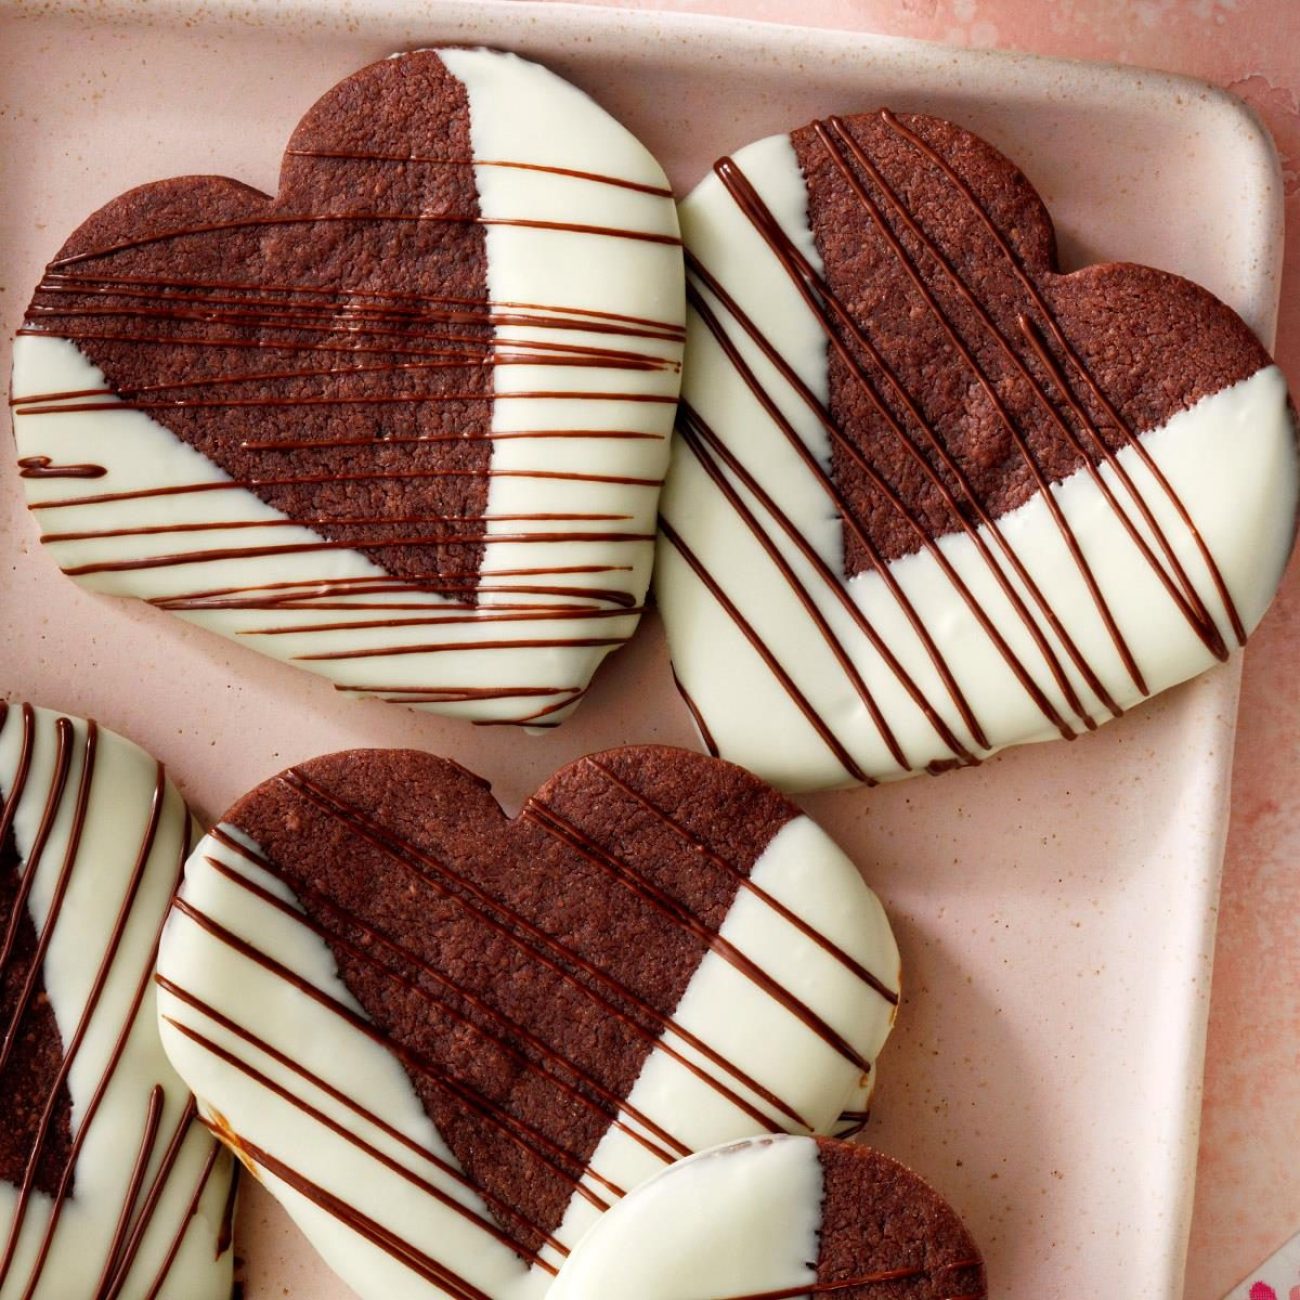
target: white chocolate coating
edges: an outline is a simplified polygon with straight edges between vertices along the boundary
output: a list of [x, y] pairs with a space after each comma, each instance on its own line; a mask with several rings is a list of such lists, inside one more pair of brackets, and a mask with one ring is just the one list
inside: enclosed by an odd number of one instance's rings
[[[287, 900], [286, 888], [256, 862], [257, 848], [227, 825], [199, 843], [187, 867], [182, 899], [206, 920], [178, 910], [169, 922], [160, 954], [162, 1033], [168, 1053], [201, 1101], [336, 1271], [366, 1300], [460, 1296], [456, 1282], [438, 1283], [434, 1265], [496, 1300], [522, 1300], [546, 1294], [554, 1270], [597, 1217], [590, 1202], [575, 1194], [563, 1221], [533, 1267], [492, 1232], [482, 1196], [466, 1183], [395, 1058], [369, 1036], [210, 929], [221, 925], [352, 1011], [360, 1010], [340, 979], [329, 951], [318, 935], [240, 883], [245, 879]], [[641, 1133], [648, 1122], [693, 1151], [763, 1131], [736, 1098], [783, 1126], [792, 1122], [756, 1090], [764, 1089], [806, 1120], [812, 1131], [828, 1131], [859, 1084], [859, 1069], [756, 983], [710, 952], [694, 971], [661, 1042], [700, 1067], [702, 1079], [658, 1045], [652, 1049], [618, 1119]], [[815, 824], [802, 816], [783, 826], [753, 867], [750, 880], [897, 992], [898, 951], [880, 904], [849, 861]], [[871, 1060], [892, 1026], [895, 1007], [749, 888], [741, 889], [719, 933]], [[597, 1146], [583, 1183], [608, 1198], [608, 1183], [629, 1189], [665, 1168], [662, 1159], [612, 1124]], [[357, 1231], [358, 1214], [401, 1243], [397, 1251], [375, 1244], [373, 1231]], [[698, 1052], [681, 1034], [692, 1035], [721, 1056], [731, 1070]], [[333, 1196], [349, 1207], [343, 1218], [329, 1207]], [[469, 1209], [467, 1215], [439, 1200], [439, 1194]], [[340, 1136], [329, 1121], [346, 1126], [351, 1137]]]
[[[493, 444], [479, 602], [471, 617], [448, 609], [454, 597], [405, 588], [359, 550], [311, 549], [323, 539], [266, 504], [140, 409], [40, 412], [40, 405], [103, 404], [103, 394], [32, 403], [23, 399], [105, 388], [105, 378], [69, 340], [28, 334], [15, 341], [13, 381], [18, 457], [103, 466], [100, 478], [26, 478], [23, 483], [51, 554], [65, 571], [195, 554], [195, 560], [74, 575], [92, 589], [139, 597], [265, 653], [325, 675], [342, 690], [481, 721], [555, 724], [575, 707], [601, 660], [634, 631], [649, 580], [657, 499], [679, 381], [683, 306], [680, 246], [609, 235], [503, 224], [520, 218], [676, 237], [677, 223], [671, 196], [609, 183], [608, 177], [657, 190], [667, 186], [662, 171], [642, 145], [584, 94], [537, 64], [498, 51], [453, 49], [439, 55], [467, 90], [475, 171], [488, 254], [489, 299], [498, 304], [537, 304], [561, 325], [605, 312], [661, 322], [652, 338], [503, 322], [495, 327], [496, 355], [533, 358], [543, 344], [626, 350], [654, 360], [652, 369], [505, 363], [494, 367]], [[83, 504], [54, 505], [107, 495], [225, 483], [230, 487]], [[603, 534], [596, 540], [547, 541], [547, 533]], [[197, 522], [232, 526], [169, 533], [167, 527]], [[255, 549], [297, 544], [303, 551], [256, 555]], [[534, 168], [587, 172], [587, 178]], [[109, 536], [120, 529], [165, 529]]]
[[[20, 1219], [14, 1252], [0, 1284], [3, 1300], [83, 1300], [108, 1294], [123, 1300], [228, 1300], [233, 1257], [227, 1240], [219, 1247], [232, 1176], [230, 1159], [193, 1117], [191, 1094], [168, 1063], [158, 1038], [152, 969], [158, 936], [193, 833], [188, 812], [175, 788], [162, 780], [161, 767], [135, 745], [110, 732], [96, 728], [92, 747], [87, 722], [11, 704], [0, 732], [0, 800], [18, 798], [11, 827], [24, 874], [35, 871], [25, 904], [36, 934], [50, 936], [40, 974], [62, 1039], [75, 1159], [70, 1194], [59, 1204], [45, 1192], [0, 1183], [0, 1255], [5, 1254]], [[122, 1231], [119, 1223], [141, 1152], [146, 1156], [138, 1197]], [[78, 841], [76, 809], [84, 785], [86, 804]], [[160, 1100], [153, 1130], [147, 1121], [155, 1089]], [[48, 812], [52, 818], [42, 844], [40, 827]], [[60, 769], [67, 771], [61, 794], [55, 790]], [[147, 1217], [140, 1210], [150, 1197], [156, 1198]], [[23, 778], [25, 742], [31, 755]]]
[[[716, 465], [796, 579], [793, 583], [762, 546], [756, 533], [679, 436], [660, 513], [855, 765], [872, 779], [895, 779], [955, 757], [923, 709], [841, 604], [844, 591], [952, 732], [978, 758], [1007, 745], [1055, 737], [1053, 727], [932, 555], [922, 551], [888, 565], [985, 730], [988, 747], [978, 745], [894, 593], [874, 570], [839, 582], [838, 594], [751, 489], [723, 464]], [[1282, 375], [1272, 366], [1203, 400], [1140, 437], [1213, 556], [1247, 632], [1255, 627], [1270, 602], [1293, 542], [1297, 491], [1296, 446]], [[849, 784], [855, 778], [724, 604], [665, 536], [660, 539], [656, 584], [675, 669], [718, 752], [787, 790]], [[834, 503], [696, 312], [690, 312], [684, 397], [832, 575], [844, 574], [842, 525]], [[1216, 662], [1091, 476], [1083, 469], [1050, 488], [1152, 693], [1185, 680]], [[716, 176], [709, 176], [680, 206], [686, 245], [753, 321], [824, 407], [828, 387], [825, 333], [783, 268]], [[1105, 688], [1122, 709], [1143, 699], [1128, 673], [1041, 492], [998, 520], [1000, 530]], [[936, 544], [1033, 680], [1077, 732], [1082, 729], [1041, 652], [971, 537], [954, 532]], [[789, 136], [778, 136], [740, 150], [735, 160], [795, 246], [820, 270], [808, 223], [806, 192]], [[1116, 457], [1147, 504], [1228, 646], [1235, 645], [1229, 617], [1192, 534], [1134, 447]], [[814, 413], [703, 284], [702, 295], [762, 385], [823, 471], [831, 464], [830, 437]], [[1093, 721], [1110, 716], [1036, 606], [1031, 613]], [[907, 761], [900, 765], [834, 650], [841, 650], [870, 692]], [[1109, 464], [1099, 472], [1140, 535], [1156, 550], [1153, 535]], [[831, 638], [813, 624], [795, 582], [825, 619]], [[1022, 597], [1023, 586], [999, 560]]]
[[790, 1292], [790, 1300], [805, 1300], [794, 1288], [816, 1284], [824, 1177], [817, 1144], [811, 1138], [788, 1136], [723, 1146], [679, 1162], [642, 1186], [601, 1219], [568, 1259], [547, 1300], [602, 1300], [617, 1295], [620, 1300], [712, 1300]]

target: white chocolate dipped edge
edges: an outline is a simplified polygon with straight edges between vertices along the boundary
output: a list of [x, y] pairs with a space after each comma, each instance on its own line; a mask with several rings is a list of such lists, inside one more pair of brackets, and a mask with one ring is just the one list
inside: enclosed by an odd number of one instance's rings
[[[231, 1291], [232, 1251], [222, 1238], [232, 1175], [230, 1158], [194, 1118], [192, 1097], [163, 1054], [157, 1030], [153, 966], [156, 943], [193, 834], [187, 809], [159, 765], [131, 742], [83, 721], [11, 704], [0, 732], [0, 793], [5, 805], [17, 798], [11, 827], [24, 874], [34, 871], [25, 904], [38, 940], [49, 933], [41, 975], [62, 1041], [76, 1162], [69, 1195], [60, 1202], [43, 1192], [0, 1183], [0, 1254], [13, 1250], [0, 1287], [3, 1300], [81, 1300], [93, 1296], [124, 1300], [227, 1300]], [[85, 808], [78, 839], [76, 807], [84, 796]], [[132, 1199], [133, 1174], [143, 1154], [137, 1188]]]
[[[907, 760], [899, 764], [827, 639], [815, 626], [795, 589], [680, 436], [660, 507], [663, 517], [842, 748], [838, 756], [738, 622], [672, 543], [661, 536], [655, 582], [676, 673], [716, 751], [785, 789], [812, 789], [852, 782], [843, 754], [873, 779], [896, 779], [955, 757], [928, 717], [775, 517], [728, 466], [718, 467], [805, 590], [873, 697]], [[1188, 512], [1215, 561], [1247, 632], [1255, 627], [1271, 600], [1293, 542], [1297, 489], [1296, 449], [1283, 376], [1271, 366], [1197, 403], [1139, 439]], [[988, 748], [978, 746], [899, 603], [875, 571], [840, 584], [954, 734], [976, 755], [1058, 735], [932, 556], [922, 551], [889, 565], [986, 732]], [[837, 509], [695, 311], [691, 311], [683, 395], [834, 576], [843, 573], [842, 525]], [[1152, 693], [1189, 678], [1215, 662], [1089, 474], [1082, 470], [1051, 488]], [[825, 334], [780, 264], [716, 176], [709, 176], [680, 206], [686, 245], [755, 323], [824, 407], [828, 389]], [[1100, 680], [1122, 709], [1141, 700], [1041, 493], [997, 521], [1003, 534]], [[1034, 641], [969, 536], [955, 533], [938, 540], [940, 549], [1047, 698], [1078, 731], [1082, 729]], [[821, 266], [809, 228], [804, 184], [789, 136], [776, 136], [742, 149], [734, 158], [788, 237], [820, 272]], [[1236, 644], [1227, 612], [1191, 532], [1132, 447], [1117, 454], [1229, 646]], [[829, 471], [831, 444], [823, 425], [703, 284], [702, 294], [744, 359], [820, 466]], [[1109, 716], [1036, 607], [1029, 608], [1085, 708], [1096, 722]], [[1099, 471], [1141, 536], [1156, 551], [1150, 530], [1109, 464]], [[1023, 598], [1022, 583], [999, 561]]]
[[[601, 311], [663, 322], [660, 338], [500, 324], [494, 346], [505, 354], [539, 342], [621, 349], [663, 359], [662, 369], [516, 364], [494, 366], [493, 458], [488, 500], [478, 619], [411, 626], [425, 605], [431, 618], [451, 602], [444, 595], [408, 590], [348, 595], [348, 584], [370, 589], [386, 572], [357, 550], [311, 548], [322, 540], [241, 487], [53, 506], [90, 497], [232, 482], [224, 472], [139, 409], [39, 413], [31, 398], [105, 388], [104, 375], [67, 339], [26, 334], [14, 341], [13, 386], [18, 457], [103, 466], [102, 478], [25, 478], [28, 499], [53, 557], [66, 572], [218, 550], [225, 558], [73, 574], [90, 589], [142, 598], [260, 651], [324, 675], [340, 689], [480, 721], [554, 724], [576, 705], [601, 659], [634, 631], [650, 575], [657, 500], [678, 386], [683, 314], [681, 255], [678, 245], [572, 231], [487, 224], [488, 295], [499, 303], [536, 304], [563, 325]], [[467, 89], [480, 211], [489, 222], [529, 219], [677, 236], [672, 198], [584, 177], [499, 165], [508, 162], [594, 173], [657, 189], [667, 187], [661, 168], [637, 140], [582, 92], [540, 66], [497, 50], [449, 49], [439, 57]], [[544, 615], [546, 606], [569, 606], [568, 614], [517, 621], [491, 621], [493, 605], [522, 603]], [[544, 541], [555, 532], [627, 533], [635, 541]], [[200, 520], [232, 528], [103, 536], [120, 529], [164, 528]], [[613, 515], [611, 521], [519, 520], [519, 515]], [[288, 555], [239, 555], [239, 551], [296, 544], [308, 548]], [[392, 604], [407, 626], [386, 626], [376, 604]], [[103, 404], [105, 396], [94, 394], [45, 405]], [[348, 628], [346, 607], [358, 603], [357, 627]], [[571, 616], [574, 603], [590, 606], [592, 617]], [[602, 437], [557, 436], [576, 430], [601, 431]], [[560, 591], [518, 595], [518, 585]], [[312, 607], [313, 598], [328, 597], [328, 613]], [[544, 540], [492, 541], [525, 533]], [[357, 658], [305, 659], [356, 652]], [[102, 535], [55, 540], [67, 533]]]
[[[591, 1203], [576, 1194], [551, 1244], [532, 1267], [491, 1232], [484, 1201], [460, 1174], [396, 1059], [357, 1028], [212, 930], [213, 922], [356, 1013], [329, 950], [315, 933], [214, 867], [214, 862], [285, 900], [292, 896], [257, 860], [256, 846], [224, 824], [198, 845], [187, 866], [182, 909], [170, 919], [160, 954], [162, 1032], [167, 1052], [211, 1115], [332, 1266], [366, 1300], [486, 1294], [494, 1300], [525, 1300], [545, 1294], [553, 1272], [598, 1216]], [[803, 1021], [712, 952], [693, 975], [673, 1016], [673, 1026], [700, 1040], [822, 1132], [829, 1130], [859, 1084], [858, 1070]], [[897, 992], [899, 954], [882, 908], [850, 862], [814, 823], [801, 816], [783, 827], [753, 867], [750, 879]], [[868, 1060], [875, 1058], [891, 1028], [895, 1007], [753, 892], [742, 887], [719, 933], [809, 1006]], [[702, 1079], [658, 1046], [649, 1055], [618, 1120], [637, 1130], [645, 1118], [693, 1150], [755, 1134], [759, 1124], [724, 1095], [727, 1088], [781, 1124], [789, 1119], [669, 1028], [664, 1039], [706, 1076]], [[666, 1167], [645, 1147], [611, 1125], [595, 1150], [585, 1183], [608, 1198], [607, 1181], [629, 1189]], [[330, 1205], [333, 1197], [349, 1207], [343, 1217]]]
[[798, 1300], [798, 1288], [816, 1285], [824, 1175], [817, 1143], [808, 1137], [786, 1136], [722, 1146], [681, 1161], [643, 1185], [599, 1222], [568, 1259], [547, 1300], [650, 1300], [703, 1300], [776, 1294]]

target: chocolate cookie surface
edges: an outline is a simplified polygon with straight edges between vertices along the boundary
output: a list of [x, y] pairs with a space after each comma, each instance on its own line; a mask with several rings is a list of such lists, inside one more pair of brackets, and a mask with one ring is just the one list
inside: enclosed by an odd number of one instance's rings
[[553, 1300], [600, 1300], [616, 1294], [623, 1300], [796, 1300], [825, 1294], [852, 1300], [981, 1300], [988, 1294], [981, 1254], [954, 1212], [932, 1188], [904, 1166], [874, 1150], [834, 1139], [785, 1136], [726, 1145], [686, 1160], [642, 1186], [593, 1229], [563, 1268], [552, 1294]]
[[232, 1161], [195, 1120], [194, 1099], [166, 1060], [158, 1035], [152, 974], [159, 934], [193, 838], [190, 815], [159, 764], [128, 741], [91, 723], [27, 705], [0, 705], [0, 1147], [0, 1295], [40, 1300], [115, 1300], [149, 1296], [172, 1300], [227, 1300], [231, 1289]]
[[635, 139], [583, 93], [540, 66], [496, 50], [451, 49], [399, 55], [361, 70], [325, 94], [291, 136], [274, 198], [224, 177], [185, 177], [136, 188], [95, 213], [63, 244], [37, 289], [15, 344], [13, 394], [20, 471], [45, 543], [66, 573], [99, 590], [135, 596], [330, 678], [338, 688], [486, 721], [553, 724], [576, 704], [600, 660], [633, 632], [649, 578], [656, 502], [679, 379], [683, 312], [680, 244], [672, 199], [658, 165]]
[[1050, 218], [1026, 177], [988, 144], [944, 120], [885, 112], [823, 120], [724, 157], [681, 207], [691, 283], [687, 378], [672, 473], [664, 496], [657, 587], [677, 674], [712, 748], [790, 789], [886, 779], [975, 762], [1008, 743], [1079, 734], [1227, 656], [1263, 616], [1293, 543], [1296, 502], [1296, 441], [1284, 380], [1242, 320], [1201, 288], [1152, 268], [1113, 264], [1059, 273]]
[[858, 1090], [892, 1024], [899, 993], [898, 953], [882, 909], [852, 865], [817, 826], [768, 786], [727, 763], [652, 745], [608, 751], [562, 768], [509, 820], [483, 782], [454, 763], [412, 751], [357, 751], [317, 759], [284, 772], [239, 801], [196, 849], [159, 957], [163, 1042], [213, 1128], [285, 1205], [332, 1267], [362, 1296], [504, 1297], [540, 1296], [587, 1227], [641, 1181], [697, 1150], [747, 1134], [827, 1131]]

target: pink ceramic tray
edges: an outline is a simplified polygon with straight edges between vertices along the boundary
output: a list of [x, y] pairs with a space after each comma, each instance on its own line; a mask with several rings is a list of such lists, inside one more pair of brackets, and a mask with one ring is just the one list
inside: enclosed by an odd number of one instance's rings
[[[922, 1171], [958, 1205], [987, 1253], [994, 1296], [1178, 1297], [1195, 1159], [1209, 973], [1236, 705], [1237, 671], [1231, 666], [1175, 692], [1087, 740], [1009, 753], [983, 769], [804, 801], [858, 860], [892, 912], [905, 958], [906, 998], [884, 1062], [869, 1140]], [[819, 114], [890, 106], [944, 113], [987, 136], [1022, 164], [1055, 211], [1065, 260], [1143, 260], [1205, 282], [1271, 339], [1280, 255], [1281, 193], [1270, 142], [1238, 102], [1193, 82], [1121, 69], [955, 50], [856, 35], [545, 4], [406, 0], [24, 4], [0, 1], [0, 275], [3, 336], [10, 336], [43, 265], [78, 219], [125, 187], [170, 174], [218, 171], [272, 190], [286, 134], [314, 98], [345, 73], [396, 48], [445, 41], [503, 44], [550, 62], [627, 120], [687, 188], [717, 154]], [[688, 718], [672, 689], [655, 619], [607, 667], [575, 720], [537, 740], [334, 696], [329, 686], [140, 606], [81, 593], [42, 556], [12, 473], [3, 473], [0, 691], [96, 717], [161, 755], [197, 810], [210, 817], [248, 786], [296, 759], [352, 745], [415, 745], [453, 755], [490, 778], [508, 807], [568, 758], [624, 741], [695, 743]], [[240, 1218], [248, 1300], [345, 1296], [256, 1187], [247, 1187]]]

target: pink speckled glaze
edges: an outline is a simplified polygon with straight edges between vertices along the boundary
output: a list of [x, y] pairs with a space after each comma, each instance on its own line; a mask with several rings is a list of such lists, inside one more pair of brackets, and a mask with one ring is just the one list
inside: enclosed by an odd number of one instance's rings
[[[924, 1172], [964, 1213], [988, 1256], [993, 1295], [1013, 1300], [1063, 1296], [1177, 1300], [1189, 1216], [1212, 939], [1234, 738], [1238, 754], [1210, 1025], [1199, 1185], [1185, 1300], [1217, 1300], [1300, 1223], [1300, 1069], [1299, 873], [1300, 575], [1294, 571], [1283, 597], [1251, 645], [1238, 718], [1236, 669], [1212, 673], [1080, 743], [1007, 753], [983, 769], [886, 789], [816, 796], [805, 804], [860, 860], [894, 916], [907, 968], [907, 998], [883, 1065], [870, 1140]], [[692, 184], [715, 154], [818, 113], [891, 104], [947, 113], [1004, 147], [1039, 185], [1057, 217], [1067, 262], [1113, 257], [1151, 262], [1204, 281], [1269, 335], [1279, 286], [1281, 190], [1300, 217], [1300, 5], [1282, 0], [655, 0], [626, 8], [705, 12], [1153, 64], [1202, 75], [1245, 95], [1272, 129], [1284, 154], [1281, 179], [1253, 122], [1226, 96], [1157, 76], [946, 51], [869, 38], [546, 5], [400, 1], [0, 3], [0, 160], [0, 331], [8, 338], [45, 261], [81, 216], [125, 187], [171, 173], [220, 171], [272, 189], [286, 133], [315, 96], [348, 71], [401, 45], [482, 39], [539, 55], [595, 93], [658, 150], [677, 185]], [[332, 695], [329, 686], [135, 604], [95, 597], [71, 585], [42, 554], [11, 471], [0, 475], [0, 690], [97, 717], [163, 756], [195, 805], [211, 815], [254, 782], [297, 758], [355, 744], [415, 745], [452, 754], [488, 777], [509, 806], [570, 757], [623, 741], [693, 742], [689, 723], [669, 684], [655, 621], [602, 674], [578, 718], [535, 742]], [[248, 1299], [334, 1300], [344, 1294], [255, 1187], [240, 1215]], [[1289, 247], [1278, 356], [1300, 376], [1300, 237]]]

